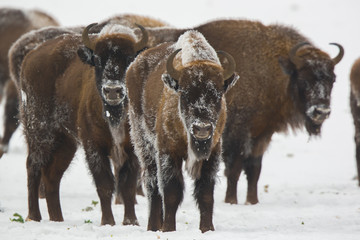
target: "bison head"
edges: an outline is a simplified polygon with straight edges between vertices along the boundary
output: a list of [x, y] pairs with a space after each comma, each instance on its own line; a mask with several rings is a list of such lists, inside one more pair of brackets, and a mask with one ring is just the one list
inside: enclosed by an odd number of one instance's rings
[[223, 68], [219, 65], [213, 62], [206, 60], [200, 60], [190, 63], [185, 66], [182, 66], [181, 70], [176, 70], [173, 65], [173, 60], [176, 55], [181, 49], [172, 52], [167, 61], [167, 74], [162, 74], [162, 79], [165, 85], [179, 94], [179, 112], [188, 136], [189, 155], [194, 157], [199, 160], [209, 159], [211, 151], [213, 137], [215, 133], [221, 112], [226, 107], [224, 95], [228, 89], [236, 83], [238, 76], [235, 72], [235, 62], [231, 55], [224, 52], [218, 52], [218, 55], [224, 55], [227, 62], [227, 67]]
[[316, 135], [320, 133], [322, 124], [329, 116], [331, 111], [330, 106], [330, 100], [332, 88], [335, 81], [334, 67], [342, 58], [344, 54], [344, 50], [341, 45], [334, 43], [330, 44], [337, 46], [340, 50], [339, 55], [332, 59], [325, 53], [306, 42], [302, 42], [294, 46], [289, 53], [289, 58], [284, 58], [280, 57], [279, 62], [284, 72], [290, 76], [290, 87], [292, 88], [292, 92], [301, 111], [305, 117], [305, 127], [310, 135], [314, 134]]
[[[97, 24], [91, 24], [85, 28], [82, 34], [82, 40], [85, 46], [80, 47], [78, 50], [78, 55], [83, 62], [95, 68], [96, 85], [103, 101], [105, 117], [115, 124], [125, 117], [124, 110], [127, 100], [126, 95], [127, 93], [125, 81], [125, 73], [127, 68], [137, 55], [141, 51], [145, 48], [148, 40], [148, 35], [145, 29], [141, 25], [137, 25], [140, 29], [142, 33], [142, 38], [138, 41], [135, 40], [136, 37], [121, 31], [109, 31], [98, 35], [96, 39], [90, 38], [88, 33], [91, 27], [95, 26]], [[121, 30], [125, 30], [129, 31], [131, 29], [118, 25], [113, 28], [117, 27]]]

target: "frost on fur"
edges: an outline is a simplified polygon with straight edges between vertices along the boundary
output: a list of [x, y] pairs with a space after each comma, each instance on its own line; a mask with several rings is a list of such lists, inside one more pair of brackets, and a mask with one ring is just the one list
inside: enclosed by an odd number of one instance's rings
[[195, 61], [202, 60], [212, 61], [213, 62], [220, 65], [220, 62], [217, 56], [216, 52], [210, 45], [202, 34], [194, 30], [190, 30], [181, 35], [178, 40], [176, 44], [176, 49], [182, 49], [181, 53], [182, 61], [182, 65], [185, 66], [190, 63]]

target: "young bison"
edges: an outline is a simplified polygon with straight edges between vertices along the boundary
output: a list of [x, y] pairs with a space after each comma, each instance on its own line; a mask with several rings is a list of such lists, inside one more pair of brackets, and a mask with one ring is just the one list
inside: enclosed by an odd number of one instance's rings
[[130, 141], [129, 128], [123, 102], [125, 90], [123, 81], [126, 68], [134, 58], [147, 45], [147, 34], [143, 27], [139, 25], [143, 37], [138, 41], [133, 29], [115, 24], [110, 24], [105, 26], [98, 35], [88, 35], [89, 28], [94, 25], [87, 26], [81, 36], [76, 34], [67, 34], [48, 40], [27, 54], [23, 60], [20, 77], [21, 107], [21, 118], [28, 147], [27, 167], [28, 179], [28, 199], [29, 211], [27, 219], [41, 221], [38, 199], [38, 189], [41, 178], [44, 182], [49, 215], [51, 221], [63, 221], [59, 196], [59, 187], [62, 176], [72, 159], [79, 143], [83, 145], [88, 165], [93, 177], [101, 203], [102, 215], [101, 224], [115, 224], [111, 208], [111, 200], [114, 189], [114, 181], [109, 159], [110, 154], [118, 157], [121, 165], [119, 173], [118, 187], [121, 191], [125, 207], [123, 224], [138, 224], [134, 207], [136, 187], [138, 172], [138, 163]]
[[177, 209], [183, 198], [184, 184], [182, 169], [183, 161], [189, 174], [194, 180], [194, 195], [200, 211], [200, 231], [214, 230], [212, 219], [214, 201], [213, 196], [216, 175], [221, 157], [221, 136], [226, 120], [226, 106], [224, 94], [234, 85], [238, 77], [234, 72], [235, 62], [229, 54], [222, 52], [217, 54], [225, 57], [223, 67], [214, 49], [209, 45], [201, 34], [195, 31], [188, 31], [182, 35], [176, 43], [167, 43], [148, 50], [138, 56], [128, 69], [126, 79], [129, 101], [129, 114], [131, 125], [131, 134], [137, 155], [143, 165], [145, 182], [150, 209], [148, 223], [148, 230], [175, 231], [177, 226], [175, 222]]
[[12, 44], [21, 36], [26, 32], [48, 26], [57, 26], [58, 24], [55, 19], [42, 11], [34, 10], [24, 10], [9, 8], [0, 8], [0, 34], [1, 38], [0, 45], [0, 101], [5, 97], [4, 122], [4, 131], [1, 139], [0, 140], [0, 157], [7, 152], [9, 142], [18, 125], [18, 98], [16, 88], [14, 84], [10, 79], [8, 61], [8, 52]]
[[350, 105], [354, 123], [355, 129], [355, 136], [354, 138], [356, 146], [356, 157], [357, 167], [358, 183], [360, 187], [360, 58], [354, 62], [354, 63], [351, 70], [350, 77], [351, 88], [350, 97]]

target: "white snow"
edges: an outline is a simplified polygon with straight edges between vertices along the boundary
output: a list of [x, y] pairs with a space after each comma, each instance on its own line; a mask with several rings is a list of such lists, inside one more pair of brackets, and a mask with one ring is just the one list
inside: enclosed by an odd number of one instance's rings
[[[177, 213], [177, 232], [166, 233], [146, 231], [148, 212], [146, 197], [137, 197], [136, 213], [141, 226], [122, 226], [123, 214], [123, 206], [113, 205], [113, 211], [117, 226], [100, 226], [101, 211], [99, 204], [91, 211], [81, 211], [91, 205], [92, 200], [98, 201], [96, 190], [85, 163], [83, 151], [79, 151], [63, 179], [61, 186], [61, 202], [65, 222], [49, 222], [45, 200], [40, 200], [42, 222], [27, 222], [23, 224], [10, 221], [14, 213], [18, 213], [25, 218], [27, 214], [26, 144], [19, 128], [9, 145], [9, 153], [0, 158], [0, 240], [24, 239], [52, 240], [69, 239], [73, 240], [112, 239], [150, 240], [165, 239], [178, 240], [191, 239], [246, 239], [287, 240], [291, 239], [338, 240], [360, 239], [360, 189], [353, 178], [356, 172], [355, 157], [354, 132], [349, 105], [349, 75], [352, 63], [360, 56], [360, 45], [359, 16], [360, 1], [356, 0], [274, 0], [270, 1], [264, 0], [243, 1], [235, 0], [184, 0], [176, 4], [167, 0], [101, 1], [90, 1], [1, 0], [0, 7], [9, 7], [40, 8], [55, 16], [62, 24], [68, 26], [87, 25], [93, 22], [99, 22], [117, 13], [137, 13], [161, 19], [177, 27], [190, 27], [216, 18], [242, 18], [259, 20], [266, 24], [279, 23], [293, 26], [319, 47], [335, 57], [339, 51], [328, 43], [339, 42], [345, 49], [345, 57], [334, 69], [337, 76], [332, 95], [332, 113], [323, 126], [321, 138], [309, 138], [304, 131], [287, 135], [275, 135], [269, 149], [264, 157], [262, 172], [259, 183], [259, 204], [252, 206], [244, 205], [246, 193], [246, 178], [242, 173], [238, 188], [239, 205], [224, 204], [226, 185], [222, 163], [215, 191], [214, 224], [216, 231], [201, 234], [199, 230], [199, 213], [192, 196], [193, 187], [191, 179], [185, 174], [186, 189], [183, 202]], [[93, 223], [83, 223], [89, 219]]]
[[190, 63], [197, 60], [206, 60], [211, 61], [220, 65], [220, 62], [217, 56], [216, 52], [209, 44], [203, 35], [197, 31], [191, 30], [181, 35], [178, 40], [176, 44], [176, 49], [181, 49], [182, 65], [185, 66]]
[[119, 25], [117, 24], [108, 24], [100, 31], [99, 36], [102, 36], [110, 34], [115, 34], [120, 33], [118, 34], [123, 34], [127, 35], [135, 40], [139, 40], [138, 39], [136, 35], [132, 29], [128, 27]]

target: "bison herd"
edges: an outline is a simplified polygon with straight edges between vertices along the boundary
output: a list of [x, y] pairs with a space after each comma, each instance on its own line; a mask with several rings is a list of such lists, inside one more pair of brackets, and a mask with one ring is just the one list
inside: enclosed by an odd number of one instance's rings
[[[310, 40], [292, 28], [277, 24], [267, 26], [257, 21], [239, 20], [216, 20], [188, 29], [176, 29], [159, 20], [132, 14], [118, 15], [100, 22], [78, 27], [59, 27], [55, 19], [42, 12], [3, 8], [0, 12], [0, 97], [5, 98], [4, 129], [0, 144], [0, 156], [7, 152], [9, 141], [18, 124], [22, 124], [29, 154], [26, 161], [28, 196], [28, 220], [41, 221], [38, 197], [45, 196], [50, 220], [63, 221], [59, 193], [60, 182], [78, 147], [82, 145], [100, 200], [102, 213], [101, 224], [115, 225], [111, 206], [112, 196], [115, 191], [117, 201], [124, 204], [124, 225], [138, 225], [134, 206], [139, 185], [144, 187], [149, 205], [148, 230], [176, 231], [176, 211], [183, 200], [184, 186], [183, 168], [194, 181], [193, 195], [200, 212], [200, 231], [205, 232], [213, 229], [214, 188], [220, 163], [224, 160], [227, 183], [225, 203], [237, 204], [237, 184], [241, 171], [245, 171], [248, 186], [246, 204], [258, 204], [257, 185], [261, 171], [262, 159], [274, 133], [285, 132], [289, 129], [305, 128], [309, 135], [320, 135], [322, 123], [330, 116], [331, 91], [335, 80], [334, 67], [343, 59], [344, 49], [339, 43], [330, 43], [338, 48], [338, 54], [332, 57], [312, 44]], [[354, 119], [357, 167], [360, 176], [360, 59], [352, 67], [350, 104]]]

